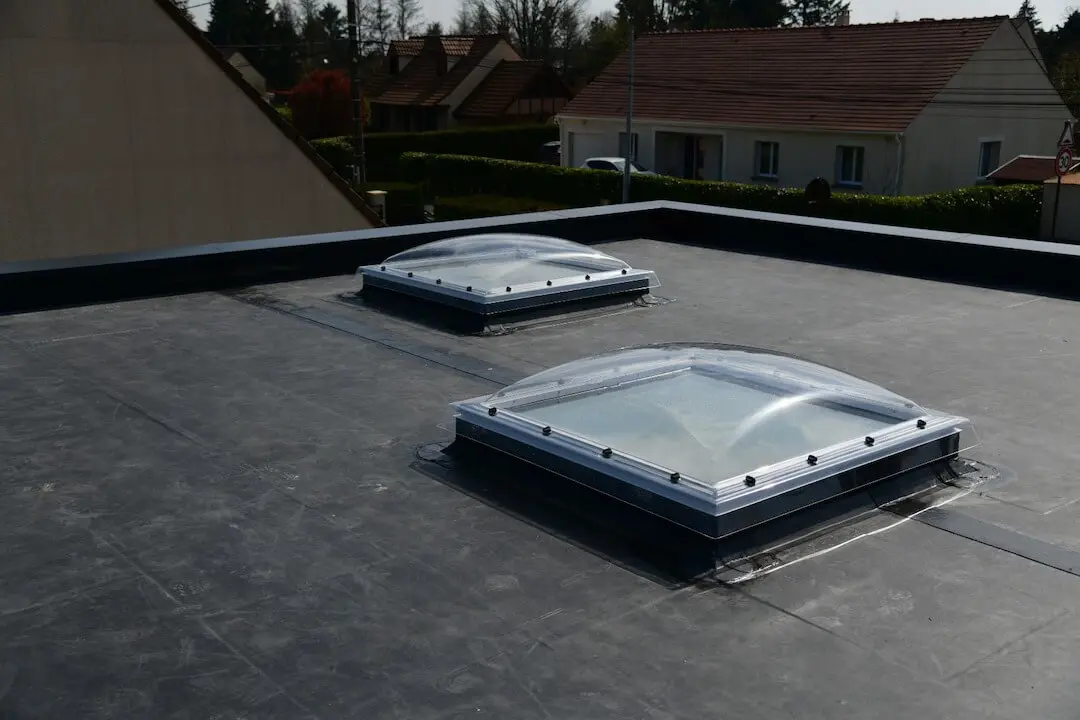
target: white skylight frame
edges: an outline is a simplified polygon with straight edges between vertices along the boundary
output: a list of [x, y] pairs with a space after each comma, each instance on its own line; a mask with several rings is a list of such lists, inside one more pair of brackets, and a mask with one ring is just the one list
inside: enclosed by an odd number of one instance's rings
[[[363, 287], [373, 287], [398, 292], [481, 315], [491, 315], [530, 309], [552, 304], [625, 293], [646, 293], [660, 284], [654, 272], [634, 268], [624, 261], [590, 247], [559, 238], [537, 235], [496, 233], [456, 237], [434, 242], [394, 255], [378, 265], [361, 266], [357, 272]], [[550, 276], [520, 282], [479, 285], [453, 282], [451, 266], [482, 267], [487, 264], [509, 261], [551, 267]]]
[[[832, 369], [779, 354], [728, 346], [675, 344], [629, 348], [551, 369], [489, 396], [453, 403], [459, 435], [516, 455], [528, 455], [527, 447], [559, 460], [560, 474], [601, 476], [634, 489], [641, 490], [717, 521], [706, 525], [719, 535], [740, 530], [762, 520], [754, 507], [798, 494], [817, 502], [953, 456], [979, 443], [969, 419], [928, 410], [887, 390]], [[686, 372], [719, 372], [726, 378], [740, 378], [784, 390], [818, 393], [811, 399], [840, 398], [853, 416], [863, 411], [896, 421], [867, 435], [862, 435], [720, 479], [705, 479], [634, 454], [629, 448], [608, 447], [594, 439], [526, 417], [521, 411], [558, 398], [566, 399], [631, 387], [636, 383]], [[620, 370], [605, 367], [605, 361], [624, 353], [652, 352], [652, 361], [624, 364]], [[874, 478], [847, 488], [855, 471], [862, 471]], [[868, 469], [888, 464], [890, 469], [880, 478]], [[702, 532], [701, 523], [670, 518]], [[775, 367], [777, 360], [794, 368], [791, 374]], [[740, 514], [742, 519], [727, 523], [720, 520]], [[758, 360], [775, 365], [763, 370]], [[810, 487], [822, 483], [821, 491]]]

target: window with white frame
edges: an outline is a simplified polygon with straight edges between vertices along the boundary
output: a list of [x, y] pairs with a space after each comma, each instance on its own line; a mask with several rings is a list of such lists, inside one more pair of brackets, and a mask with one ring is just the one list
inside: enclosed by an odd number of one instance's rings
[[619, 156], [624, 158], [629, 157], [629, 159], [636, 162], [638, 159], [638, 134], [634, 132], [631, 136], [629, 155], [627, 152], [627, 144], [626, 140], [627, 136], [625, 132], [619, 132]]
[[1000, 166], [1000, 158], [1002, 142], [999, 140], [987, 140], [980, 142], [979, 164], [977, 178], [982, 179], [984, 178]]
[[858, 146], [838, 146], [836, 154], [836, 184], [842, 186], [850, 186], [861, 187], [863, 183], [864, 165], [864, 147]]
[[765, 178], [776, 178], [778, 175], [779, 161], [779, 143], [775, 142], [764, 142], [758, 141], [755, 147], [755, 176]]

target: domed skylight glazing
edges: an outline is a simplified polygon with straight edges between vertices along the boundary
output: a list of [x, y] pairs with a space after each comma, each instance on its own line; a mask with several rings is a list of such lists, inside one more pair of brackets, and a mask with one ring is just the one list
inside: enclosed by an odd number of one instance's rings
[[[642, 492], [612, 492], [613, 482], [650, 494], [649, 509], [712, 536], [727, 534], [760, 522], [773, 512], [786, 513], [879, 480], [953, 456], [974, 442], [974, 433], [967, 419], [934, 412], [879, 386], [832, 369], [789, 356], [746, 348], [676, 344], [631, 348], [570, 363], [531, 376], [492, 395], [456, 404], [459, 435], [516, 455], [526, 446], [582, 468], [581, 478], [604, 476], [602, 491], [644, 506]], [[669, 507], [672, 502], [693, 510], [696, 519]]]
[[658, 285], [655, 274], [649, 271], [636, 270], [623, 261], [590, 247], [555, 237], [518, 234], [483, 234], [441, 240], [394, 255], [379, 265], [361, 267], [358, 272], [365, 287], [376, 287], [416, 296], [484, 314], [492, 314], [604, 295], [635, 292], [643, 293]]

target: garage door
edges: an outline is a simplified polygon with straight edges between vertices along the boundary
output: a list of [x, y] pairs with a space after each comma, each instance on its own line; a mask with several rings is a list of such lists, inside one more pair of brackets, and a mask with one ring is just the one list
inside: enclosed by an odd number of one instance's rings
[[607, 147], [608, 143], [605, 135], [598, 133], [575, 133], [568, 133], [568, 140], [570, 147], [568, 154], [564, 152], [564, 157], [569, 160], [569, 166], [580, 167], [589, 157], [611, 156], [615, 149]]

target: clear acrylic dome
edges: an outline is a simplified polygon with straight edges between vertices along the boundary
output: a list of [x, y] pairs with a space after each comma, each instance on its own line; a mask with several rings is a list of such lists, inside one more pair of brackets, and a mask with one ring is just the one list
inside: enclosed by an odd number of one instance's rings
[[839, 371], [790, 356], [758, 350], [728, 346], [669, 344], [625, 349], [564, 364], [525, 379], [488, 397], [484, 403], [596, 444], [632, 455], [664, 468], [675, 469], [710, 485], [754, 470], [868, 436], [905, 421], [926, 415], [928, 411], [889, 390]]
[[[383, 262], [379, 269], [384, 272], [411, 273], [409, 277], [436, 283], [440, 286], [482, 294], [504, 294], [508, 288], [519, 291], [540, 287], [557, 287], [578, 281], [598, 281], [610, 276], [624, 276], [633, 269], [626, 262], [593, 248], [560, 238], [525, 234], [482, 234], [451, 238], [434, 242], [396, 254]], [[655, 274], [646, 273], [650, 278], [648, 287], [657, 285]]]

